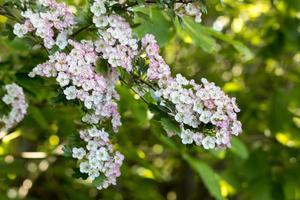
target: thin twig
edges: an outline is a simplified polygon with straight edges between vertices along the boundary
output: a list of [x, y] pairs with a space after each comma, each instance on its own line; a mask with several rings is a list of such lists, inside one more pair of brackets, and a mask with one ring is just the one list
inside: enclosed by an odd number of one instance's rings
[[130, 88], [127, 82], [126, 84], [126, 81], [120, 77], [119, 76], [120, 81], [128, 87], [136, 94], [148, 105], [149, 105], [149, 102], [146, 102], [148, 101], [135, 90], [131, 87]]

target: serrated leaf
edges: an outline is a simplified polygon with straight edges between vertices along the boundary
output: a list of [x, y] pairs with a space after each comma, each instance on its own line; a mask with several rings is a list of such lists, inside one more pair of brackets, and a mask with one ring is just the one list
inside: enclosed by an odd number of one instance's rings
[[209, 53], [215, 52], [217, 47], [217, 44], [214, 38], [213, 38], [201, 29], [195, 22], [190, 19], [188, 19], [184, 18], [183, 20], [185, 29], [178, 28], [178, 32], [181, 37], [187, 37], [187, 35], [191, 36], [192, 42], [196, 45], [203, 49], [205, 51]]
[[183, 157], [201, 178], [204, 184], [208, 190], [211, 195], [218, 200], [224, 200], [224, 198], [222, 196], [220, 186], [220, 178], [213, 170], [210, 166], [203, 162], [195, 159], [187, 154], [183, 154]]
[[[170, 18], [166, 13], [161, 10], [156, 8], [151, 7], [139, 8], [141, 7], [137, 8], [136, 8], [134, 12], [138, 13], [135, 17], [134, 21], [135, 23], [139, 23], [140, 25], [134, 29], [134, 31], [141, 39], [145, 34], [149, 33], [153, 34], [156, 38], [158, 42], [159, 46], [164, 44], [174, 36], [175, 32], [174, 24]], [[141, 13], [145, 14], [141, 17]]]
[[232, 147], [230, 149], [232, 152], [238, 156], [243, 159], [247, 159], [249, 156], [249, 154], [247, 148], [243, 142], [237, 138], [233, 137], [231, 140]]
[[164, 129], [168, 132], [175, 133], [175, 134], [179, 134], [181, 131], [180, 127], [179, 126], [175, 121], [168, 118], [161, 118], [160, 122]]
[[[234, 39], [220, 32], [216, 31], [209, 27], [204, 26], [193, 21], [192, 19], [184, 17], [183, 20], [184, 23], [187, 27], [188, 28], [194, 31], [194, 36], [195, 34], [197, 39], [201, 42], [203, 39], [201, 40], [200, 36], [204, 37], [203, 34], [205, 34], [207, 36], [216, 38], [225, 42], [231, 45], [242, 55], [243, 55], [245, 60], [249, 60], [253, 58], [254, 56], [250, 49], [245, 45], [241, 42]], [[204, 41], [203, 46], [203, 48], [208, 48], [209, 41]], [[212, 46], [212, 41], [210, 41], [210, 42]], [[197, 34], [199, 34], [198, 37], [197, 36]]]

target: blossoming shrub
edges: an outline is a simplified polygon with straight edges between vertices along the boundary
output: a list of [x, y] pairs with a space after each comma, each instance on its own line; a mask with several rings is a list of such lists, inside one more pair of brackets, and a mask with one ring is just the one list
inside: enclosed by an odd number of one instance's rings
[[[141, 39], [137, 38], [132, 32], [134, 14], [133, 8], [139, 2], [129, 1], [118, 1], [96, 0], [91, 3], [89, 11], [89, 25], [83, 28], [76, 24], [75, 16], [65, 4], [58, 3], [54, 0], [39, 0], [36, 5], [27, 4], [23, 2], [21, 15], [22, 19], [16, 18], [13, 33], [20, 38], [28, 36], [35, 38], [35, 42], [44, 47], [48, 54], [48, 60], [36, 66], [28, 75], [32, 78], [38, 76], [55, 79], [60, 88], [58, 92], [62, 94], [66, 100], [80, 106], [84, 113], [80, 127], [80, 141], [69, 147], [65, 147], [64, 152], [78, 161], [80, 177], [93, 181], [98, 189], [106, 188], [112, 184], [116, 184], [116, 179], [120, 174], [120, 170], [124, 157], [120, 152], [116, 151], [110, 140], [110, 129], [117, 132], [122, 123], [118, 109], [119, 96], [115, 88], [116, 84], [120, 83], [136, 92], [156, 115], [160, 118], [163, 126], [169, 136], [178, 135], [181, 139], [183, 144], [190, 144], [194, 143], [207, 149], [230, 147], [230, 140], [232, 135], [238, 135], [241, 131], [241, 124], [237, 119], [238, 108], [235, 102], [235, 98], [228, 97], [220, 88], [204, 79], [200, 85], [193, 80], [189, 80], [179, 74], [172, 76], [170, 67], [166, 63], [163, 57], [159, 55], [159, 47], [153, 35], [147, 34]], [[27, 107], [22, 89], [15, 85], [7, 86], [8, 95], [3, 98], [4, 103], [13, 105], [12, 114], [1, 119], [5, 124], [5, 131], [23, 119]], [[179, 3], [175, 1], [161, 3], [160, 7], [170, 11], [180, 19], [184, 14], [194, 17], [196, 22], [201, 22], [201, 8], [199, 2], [195, 1]], [[76, 35], [85, 29], [90, 29], [91, 36], [77, 40]]]

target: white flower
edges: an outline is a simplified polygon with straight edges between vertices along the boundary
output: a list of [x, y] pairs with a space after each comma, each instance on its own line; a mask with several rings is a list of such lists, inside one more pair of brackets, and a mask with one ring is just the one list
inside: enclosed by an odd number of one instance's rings
[[193, 132], [191, 130], [187, 129], [182, 131], [180, 136], [182, 140], [182, 143], [185, 144], [191, 144], [193, 141]]
[[77, 91], [75, 86], [71, 86], [67, 87], [64, 91], [64, 95], [65, 94], [67, 100], [71, 100], [76, 98], [76, 91]]
[[108, 20], [106, 16], [98, 16], [100, 17], [94, 16], [93, 19], [93, 23], [94, 23], [96, 27], [101, 28], [108, 26]]
[[69, 84], [70, 80], [69, 78], [70, 78], [67, 74], [63, 72], [59, 72], [57, 77], [56, 79], [58, 83], [59, 83], [61, 87], [67, 86]]
[[96, 179], [100, 174], [98, 170], [94, 169], [95, 170], [90, 170], [88, 173], [90, 178], [92, 181]]
[[99, 131], [96, 127], [94, 127], [90, 129], [89, 128], [88, 132], [90, 136], [95, 137], [99, 137], [100, 136]]
[[87, 96], [84, 101], [84, 105], [87, 109], [91, 109], [93, 105], [92, 97], [91, 96]]
[[189, 83], [189, 81], [184, 77], [180, 74], [176, 74], [176, 80], [179, 84], [184, 85], [188, 85]]
[[82, 148], [78, 148], [74, 147], [72, 150], [72, 157], [74, 158], [81, 159], [86, 155], [86, 151], [81, 147]]
[[110, 157], [106, 149], [107, 148], [101, 147], [100, 149], [96, 151], [96, 159], [98, 160], [105, 161], [109, 160]]
[[204, 111], [203, 110], [204, 107], [201, 101], [196, 101], [194, 104], [193, 109], [194, 111], [200, 114]]
[[97, 1], [99, 2], [94, 2], [94, 3], [91, 7], [90, 9], [93, 14], [98, 17], [101, 16], [101, 15], [106, 13], [106, 8], [103, 2], [101, 2]]
[[202, 143], [202, 139], [203, 141], [204, 135], [201, 133], [194, 133], [193, 136], [193, 140], [195, 141], [196, 145], [200, 146]]
[[8, 95], [8, 94], [4, 96], [3, 95], [2, 101], [7, 104], [7, 105], [12, 103], [14, 101], [14, 97], [12, 95]]
[[211, 149], [215, 148], [215, 144], [216, 140], [215, 138], [210, 136], [206, 136], [202, 141], [202, 146], [203, 144], [204, 149]]
[[16, 23], [14, 26], [14, 28], [13, 33], [19, 37], [22, 38], [28, 31], [26, 27], [24, 27], [26, 26], [19, 23]]
[[240, 121], [235, 121], [237, 122], [233, 123], [232, 128], [232, 134], [235, 135], [239, 135], [242, 131], [242, 125]]
[[90, 171], [90, 167], [91, 168], [89, 163], [87, 162], [82, 162], [81, 164], [80, 162], [79, 169], [80, 167], [80, 172], [83, 173], [88, 173]]
[[8, 105], [12, 107], [11, 111], [6, 115], [4, 115], [0, 118], [0, 122], [3, 126], [0, 127], [0, 132], [5, 131], [7, 131], [21, 121], [24, 117], [25, 116], [28, 105], [25, 100], [25, 96], [24, 95], [23, 90], [21, 87], [14, 83], [8, 85], [6, 85], [5, 88], [7, 92], [2, 99], [3, 102]]
[[200, 121], [206, 124], [209, 122], [210, 122], [211, 117], [212, 113], [209, 111], [203, 111], [200, 116], [199, 119]]
[[184, 116], [184, 114], [182, 113], [177, 113], [175, 116], [175, 120], [180, 123], [183, 122]]
[[55, 42], [57, 46], [61, 49], [64, 49], [68, 44], [67, 32], [60, 32], [57, 37], [56, 40], [56, 42]]
[[98, 146], [96, 142], [94, 141], [89, 141], [87, 145], [86, 146], [87, 149], [91, 151], [92, 150], [96, 150]]

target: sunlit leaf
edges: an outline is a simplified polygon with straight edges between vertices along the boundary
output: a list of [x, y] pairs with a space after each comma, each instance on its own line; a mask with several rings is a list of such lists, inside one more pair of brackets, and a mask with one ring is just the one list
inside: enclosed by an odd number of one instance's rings
[[209, 191], [211, 195], [217, 199], [217, 200], [221, 200], [225, 199], [222, 197], [220, 186], [220, 179], [218, 175], [213, 170], [209, 165], [201, 161], [194, 158], [187, 154], [184, 154], [183, 157], [197, 173], [201, 178], [203, 182]]
[[249, 156], [249, 154], [247, 148], [243, 142], [239, 139], [235, 137], [234, 136], [231, 140], [232, 147], [229, 149], [238, 156], [243, 159], [247, 159]]

